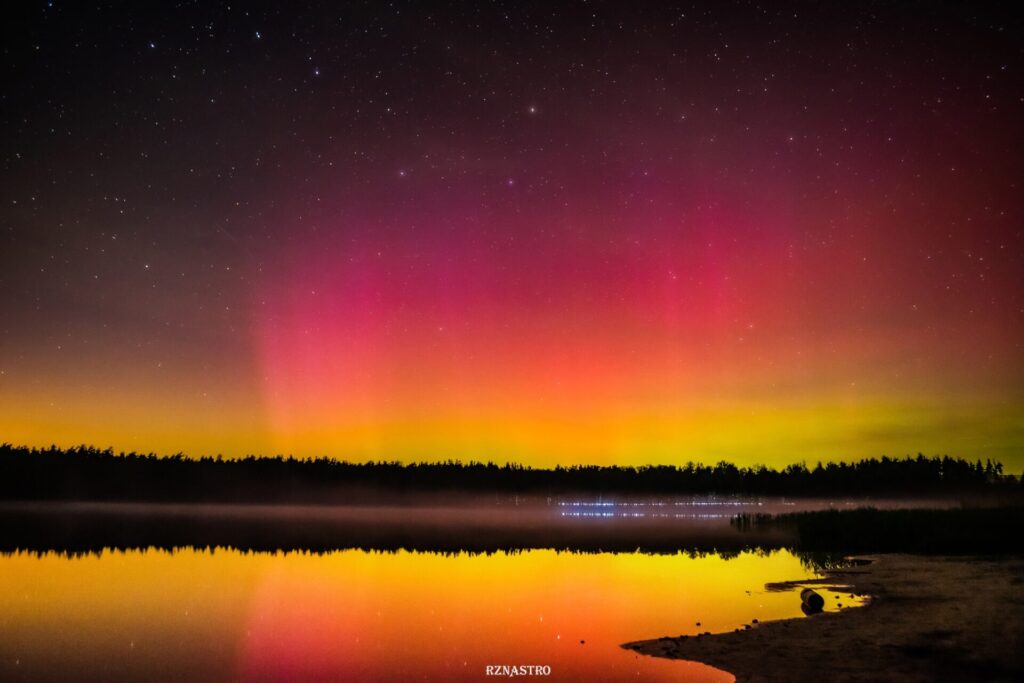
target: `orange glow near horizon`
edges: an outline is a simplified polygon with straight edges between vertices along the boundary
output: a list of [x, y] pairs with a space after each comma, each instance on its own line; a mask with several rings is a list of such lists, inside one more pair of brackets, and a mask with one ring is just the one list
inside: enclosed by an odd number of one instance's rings
[[[523, 245], [478, 244], [468, 236], [453, 247], [393, 230], [356, 249], [332, 232], [297, 240], [276, 254], [272, 270], [245, 294], [246, 304], [230, 336], [211, 346], [169, 337], [144, 353], [122, 350], [108, 331], [81, 357], [46, 349], [29, 352], [0, 378], [0, 439], [34, 446], [87, 444], [156, 453], [325, 456], [348, 460], [479, 460], [533, 465], [716, 462], [769, 465], [923, 454], [1002, 460], [1012, 473], [1024, 467], [1024, 406], [1019, 317], [978, 316], [981, 299], [1014, 277], [1007, 271], [962, 287], [960, 294], [937, 296], [927, 279], [881, 277], [899, 267], [884, 238], [890, 230], [920, 231], [907, 224], [882, 218], [873, 232], [823, 245], [809, 241], [800, 228], [823, 217], [799, 214], [775, 200], [758, 204], [732, 196], [693, 210], [681, 199], [675, 216], [561, 215], [553, 220], [563, 236], [541, 252]], [[546, 222], [540, 210], [522, 211], [508, 231], [535, 229]], [[466, 236], [480, 217], [438, 220]], [[391, 212], [386, 221], [396, 227], [412, 220], [408, 212]], [[949, 236], [960, 248], [969, 248], [970, 232]], [[745, 211], [721, 209], [731, 199]]]

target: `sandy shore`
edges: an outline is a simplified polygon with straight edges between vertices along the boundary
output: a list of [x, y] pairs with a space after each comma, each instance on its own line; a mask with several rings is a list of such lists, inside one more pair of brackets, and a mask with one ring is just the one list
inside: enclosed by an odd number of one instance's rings
[[[652, 656], [699, 661], [734, 674], [739, 682], [785, 681], [789, 683], [831, 681], [1024, 681], [1024, 558], [944, 558], [903, 555], [877, 555], [869, 564], [831, 573], [819, 583], [848, 587], [849, 592], [871, 597], [866, 606], [839, 612], [758, 624], [749, 630], [696, 637], [672, 637], [629, 643], [622, 646]], [[794, 587], [815, 583], [793, 582]]]

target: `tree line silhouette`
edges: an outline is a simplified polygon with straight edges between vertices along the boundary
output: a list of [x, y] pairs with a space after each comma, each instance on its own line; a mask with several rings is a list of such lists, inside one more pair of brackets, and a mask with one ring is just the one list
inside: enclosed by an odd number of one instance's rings
[[1000, 462], [941, 457], [874, 458], [848, 463], [792, 464], [780, 470], [764, 466], [740, 467], [724, 461], [714, 465], [688, 463], [682, 466], [654, 465], [637, 467], [573, 465], [544, 469], [511, 464], [448, 461], [429, 463], [367, 462], [354, 463], [325, 458], [307, 460], [281, 456], [232, 459], [114, 452], [87, 446], [37, 448], [0, 444], [0, 500], [44, 501], [49, 500], [288, 503], [339, 504], [387, 499], [404, 500], [419, 495], [479, 495], [548, 497], [574, 493], [640, 495], [720, 494], [802, 496], [954, 495], [972, 493], [1019, 493], [1024, 490], [1021, 479], [1004, 473]]

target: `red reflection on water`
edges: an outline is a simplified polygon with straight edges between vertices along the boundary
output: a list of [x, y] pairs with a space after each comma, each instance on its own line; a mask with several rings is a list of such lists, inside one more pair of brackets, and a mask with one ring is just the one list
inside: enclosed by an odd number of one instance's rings
[[746, 553], [727, 559], [719, 555], [572, 554], [541, 550], [487, 555], [345, 551], [325, 555], [182, 550], [113, 552], [79, 557], [20, 554], [0, 556], [0, 678], [35, 681], [82, 680], [405, 681], [409, 680], [484, 681], [487, 665], [550, 665], [552, 681], [623, 680], [713, 682], [732, 680], [728, 674], [699, 664], [640, 656], [619, 646], [628, 641], [703, 631], [730, 631], [751, 621], [800, 616], [797, 595], [764, 591], [764, 583], [806, 578], [811, 574], [790, 552]]

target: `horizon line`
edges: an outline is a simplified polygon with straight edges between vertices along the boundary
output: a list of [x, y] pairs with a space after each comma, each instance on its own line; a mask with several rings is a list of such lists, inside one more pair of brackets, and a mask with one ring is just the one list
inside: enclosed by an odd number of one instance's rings
[[733, 461], [722, 459], [712, 462], [688, 460], [680, 463], [650, 463], [638, 465], [577, 463], [538, 467], [511, 460], [506, 461], [449, 459], [408, 461], [380, 459], [357, 461], [326, 455], [297, 456], [293, 454], [276, 453], [271, 455], [252, 453], [236, 456], [225, 455], [220, 453], [195, 455], [180, 451], [168, 453], [116, 450], [110, 446], [104, 448], [84, 443], [67, 446], [60, 446], [54, 443], [44, 446], [33, 446], [3, 441], [0, 446], [4, 450], [25, 450], [31, 452], [62, 451], [92, 451], [117, 457], [143, 457], [159, 459], [181, 458], [193, 461], [208, 460], [230, 462], [257, 459], [303, 462], [329, 462], [337, 464], [362, 466], [371, 465], [425, 466], [451, 465], [464, 467], [473, 466], [515, 467], [520, 469], [534, 471], [552, 471], [558, 468], [567, 469], [632, 469], [663, 468], [686, 469], [692, 466], [713, 468], [722, 465], [732, 466], [740, 470], [752, 471], [762, 469], [782, 472], [791, 467], [802, 467], [810, 471], [818, 468], [827, 469], [828, 465], [845, 466], [886, 460], [903, 461], [913, 461], [920, 458], [959, 461], [971, 464], [989, 464], [1003, 468], [1002, 461], [989, 458], [970, 458], [945, 454], [927, 455], [920, 451], [914, 455], [907, 453], [902, 456], [883, 454], [847, 460], [833, 460], [817, 459], [813, 467], [808, 465], [808, 459], [794, 461], [782, 466], [774, 466], [763, 463], [748, 465], [738, 465]]

